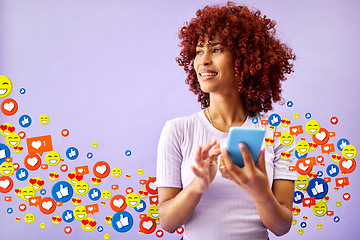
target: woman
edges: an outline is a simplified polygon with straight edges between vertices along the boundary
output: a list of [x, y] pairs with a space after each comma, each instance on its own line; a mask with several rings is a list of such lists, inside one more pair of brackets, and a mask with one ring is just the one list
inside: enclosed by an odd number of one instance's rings
[[[184, 224], [184, 239], [268, 239], [267, 229], [278, 235], [282, 235], [289, 231], [292, 219], [291, 212], [295, 175], [288, 170], [289, 165], [294, 165], [294, 158], [285, 161], [280, 158], [281, 152], [287, 151], [293, 156], [294, 144], [285, 148], [276, 138], [273, 145], [262, 149], [256, 167], [246, 145], [238, 144], [244, 158], [245, 167], [240, 168], [233, 163], [225, 150], [230, 126], [263, 127], [260, 122], [268, 118], [260, 113], [272, 110], [272, 103], [281, 100], [281, 81], [286, 79], [285, 75], [292, 72], [292, 61], [295, 57], [290, 49], [275, 38], [275, 22], [261, 16], [260, 11], [250, 11], [247, 7], [237, 6], [230, 1], [224, 6], [208, 6], [196, 12], [196, 17], [182, 27], [179, 33], [181, 52], [177, 61], [188, 75], [186, 82], [197, 96], [204, 111], [168, 121], [163, 128], [158, 147], [157, 183], [159, 194], [159, 210], [161, 227], [171, 233]], [[272, 130], [265, 128], [265, 137], [273, 137], [273, 132], [282, 132], [287, 130], [279, 126]]]

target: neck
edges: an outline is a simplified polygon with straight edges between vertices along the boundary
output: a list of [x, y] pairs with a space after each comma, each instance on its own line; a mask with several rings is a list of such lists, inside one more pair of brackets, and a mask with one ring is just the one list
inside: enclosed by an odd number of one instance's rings
[[210, 95], [210, 105], [208, 109], [208, 116], [209, 120], [211, 119], [213, 126], [223, 132], [227, 132], [231, 126], [237, 126], [241, 125], [244, 121], [246, 117], [247, 113], [246, 109], [239, 94], [236, 91], [236, 94], [227, 95], [223, 95], [212, 93]]

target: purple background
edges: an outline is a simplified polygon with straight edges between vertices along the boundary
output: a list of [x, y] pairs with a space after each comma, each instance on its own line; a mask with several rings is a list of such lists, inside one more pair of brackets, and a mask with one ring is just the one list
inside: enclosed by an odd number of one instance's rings
[[[12, 117], [0, 116], [1, 123], [7, 122], [16, 123], [21, 114], [29, 114], [33, 119], [33, 124], [26, 131], [28, 137], [51, 134], [54, 148], [64, 157], [67, 147], [74, 146], [80, 150], [80, 157], [74, 162], [67, 161], [72, 172], [75, 166], [92, 165], [97, 161], [107, 161], [111, 167], [120, 167], [124, 172], [119, 180], [110, 176], [99, 186], [101, 190], [110, 189], [111, 184], [120, 184], [119, 193], [124, 194], [125, 187], [132, 186], [136, 192], [144, 188], [138, 184], [139, 180], [155, 175], [157, 142], [162, 128], [166, 120], [200, 111], [200, 106], [184, 82], [185, 75], [174, 59], [179, 53], [177, 34], [178, 28], [193, 17], [197, 9], [217, 1], [147, 1], [94, 1], [0, 0], [0, 74], [8, 76], [13, 82], [13, 91], [9, 97], [14, 98], [19, 103], [19, 111]], [[310, 112], [313, 119], [318, 120], [321, 126], [336, 132], [336, 139], [345, 137], [360, 150], [358, 123], [360, 104], [357, 96], [359, 92], [360, 29], [357, 25], [360, 21], [360, 5], [358, 1], [313, 0], [295, 1], [279, 0], [235, 1], [256, 8], [277, 22], [277, 33], [282, 40], [292, 47], [297, 56], [295, 71], [283, 85], [283, 98], [294, 102], [294, 107], [274, 106], [277, 112], [293, 121], [293, 113], [301, 113], [301, 119], [293, 122], [306, 124], [305, 113]], [[93, 218], [106, 229], [102, 232], [83, 232], [78, 221], [57, 226], [51, 224], [51, 216], [62, 214], [66, 207], [58, 208], [55, 213], [48, 216], [31, 206], [27, 211], [35, 215], [35, 223], [28, 225], [23, 220], [25, 213], [19, 212], [18, 205], [24, 201], [15, 197], [12, 190], [13, 202], [5, 203], [1, 193], [0, 216], [1, 239], [73, 239], [77, 238], [102, 239], [105, 233], [109, 233], [112, 239], [158, 239], [153, 235], [138, 234], [138, 214], [128, 208], [136, 220], [130, 232], [123, 234], [115, 232], [111, 226], [105, 224], [105, 216], [114, 214], [108, 203]], [[332, 217], [317, 217], [304, 209], [300, 216], [308, 215], [307, 226], [302, 237], [296, 233], [302, 218], [296, 217], [298, 223], [283, 239], [356, 239], [360, 231], [356, 221], [360, 212], [358, 204], [360, 196], [359, 183], [360, 179], [359, 168], [350, 175], [350, 186], [335, 192], [331, 188], [329, 206], [342, 220], [335, 224]], [[39, 176], [45, 180], [45, 187], [49, 193], [53, 183], [48, 178], [49, 171], [30, 172], [30, 177]], [[42, 113], [50, 116], [50, 123], [44, 127], [37, 120]], [[333, 115], [339, 118], [339, 125], [333, 126], [328, 122]], [[60, 132], [64, 127], [70, 130], [70, 137], [62, 138]], [[67, 235], [62, 231], [67, 224], [73, 228], [72, 234]], [[351, 193], [351, 200], [347, 202], [341, 199], [344, 192]], [[178, 234], [167, 234], [163, 239], [180, 239]], [[15, 180], [15, 187], [25, 187], [29, 181], [22, 183]], [[85, 154], [91, 150], [95, 157], [89, 161]], [[143, 177], [136, 174], [139, 167], [145, 171]], [[133, 152], [128, 158], [123, 154], [128, 148]], [[342, 200], [342, 206], [338, 208], [333, 204], [337, 200]], [[15, 211], [11, 216], [5, 212], [11, 206]], [[60, 172], [60, 179], [67, 179], [55, 166], [52, 171]], [[23, 86], [27, 91], [24, 96], [18, 92]], [[41, 221], [48, 225], [44, 230], [39, 228]], [[323, 230], [315, 229], [318, 222], [323, 224]], [[98, 141], [99, 147], [93, 150], [91, 144]], [[22, 159], [27, 154], [23, 153], [15, 157]], [[125, 179], [125, 174], [131, 174], [131, 179]], [[17, 216], [22, 218], [20, 222], [14, 222]], [[17, 130], [22, 128], [14, 124]]]

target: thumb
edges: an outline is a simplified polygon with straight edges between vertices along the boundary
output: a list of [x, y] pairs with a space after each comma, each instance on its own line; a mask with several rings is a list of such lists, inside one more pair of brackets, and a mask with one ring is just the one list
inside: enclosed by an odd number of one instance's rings
[[260, 152], [257, 165], [260, 170], [264, 173], [266, 173], [265, 155], [265, 149], [266, 148], [262, 147]]
[[60, 185], [60, 189], [63, 189], [63, 185]]

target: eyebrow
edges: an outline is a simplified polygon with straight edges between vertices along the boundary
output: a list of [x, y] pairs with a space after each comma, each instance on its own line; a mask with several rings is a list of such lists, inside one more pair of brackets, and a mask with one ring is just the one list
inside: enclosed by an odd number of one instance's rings
[[[210, 46], [213, 47], [214, 46], [219, 45], [222, 43], [220, 42], [216, 42], [214, 43], [210, 43]], [[197, 44], [196, 47], [204, 47], [200, 44]]]

